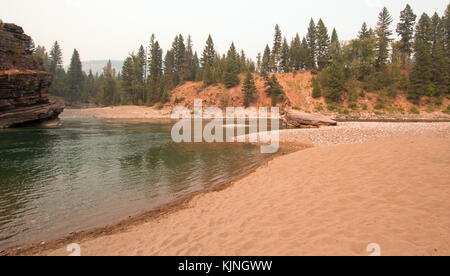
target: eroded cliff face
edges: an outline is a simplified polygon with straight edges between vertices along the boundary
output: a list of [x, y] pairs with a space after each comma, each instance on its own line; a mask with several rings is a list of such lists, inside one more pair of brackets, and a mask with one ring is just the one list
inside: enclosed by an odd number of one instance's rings
[[19, 125], [31, 123], [39, 123], [52, 120], [58, 120], [58, 116], [64, 109], [64, 104], [58, 101], [50, 100], [48, 93], [49, 88], [52, 82], [52, 74], [45, 71], [42, 60], [32, 55], [32, 39], [23, 32], [22, 28], [15, 24], [0, 24], [0, 128], [6, 128]]

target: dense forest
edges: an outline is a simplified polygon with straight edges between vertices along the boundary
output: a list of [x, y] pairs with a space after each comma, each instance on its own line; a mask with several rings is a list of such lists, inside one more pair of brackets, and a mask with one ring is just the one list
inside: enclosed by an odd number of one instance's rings
[[[272, 48], [268, 44], [256, 58], [256, 62], [246, 56], [243, 50], [239, 51], [233, 42], [226, 54], [221, 55], [216, 51], [212, 36], [208, 37], [203, 51], [200, 56], [193, 49], [193, 42], [190, 36], [185, 39], [181, 34], [176, 36], [170, 49], [164, 52], [155, 36], [151, 36], [148, 47], [141, 46], [137, 53], [131, 53], [124, 61], [122, 71], [116, 72], [110, 63], [105, 67], [102, 74], [83, 73], [78, 51], [74, 50], [67, 73], [63, 68], [62, 53], [57, 41], [48, 53], [42, 45], [35, 48], [35, 55], [42, 58], [47, 69], [54, 74], [54, 82], [51, 88], [51, 94], [63, 97], [68, 105], [79, 103], [94, 103], [102, 105], [117, 105], [124, 104], [147, 105], [162, 104], [170, 101], [170, 92], [176, 87], [188, 81], [203, 81], [204, 87], [211, 85], [222, 84], [227, 88], [236, 87], [240, 82], [239, 74], [246, 73], [242, 91], [246, 105], [250, 105], [256, 92], [252, 73], [260, 73], [266, 79], [267, 93], [272, 99], [273, 104], [283, 100], [283, 90], [273, 73], [288, 73], [300, 70], [309, 70], [315, 75], [312, 81], [313, 97], [317, 98], [324, 97], [330, 105], [340, 104], [344, 101], [354, 102], [366, 92], [375, 92], [384, 97], [394, 98], [399, 94], [405, 94], [410, 101], [418, 105], [426, 95], [427, 104], [441, 105], [444, 97], [449, 97], [450, 21], [450, 4], [442, 16], [436, 13], [431, 16], [424, 13], [419, 18], [408, 4], [401, 13], [398, 25], [393, 27], [393, 17], [385, 7], [380, 12], [377, 25], [372, 28], [363, 23], [357, 37], [350, 41], [340, 41], [336, 30], [329, 31], [322, 19], [315, 22], [312, 18], [304, 38], [298, 34], [289, 41], [283, 36], [279, 26], [275, 26], [275, 33]], [[398, 41], [393, 40], [394, 28], [398, 36]], [[384, 101], [380, 100], [381, 108]]]

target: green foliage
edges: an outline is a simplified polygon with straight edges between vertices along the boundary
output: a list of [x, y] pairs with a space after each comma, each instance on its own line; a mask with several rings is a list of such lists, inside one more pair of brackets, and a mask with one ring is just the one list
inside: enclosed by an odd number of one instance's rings
[[357, 110], [358, 108], [358, 104], [355, 102], [350, 102], [348, 105], [349, 108], [353, 110]]
[[400, 18], [400, 23], [398, 23], [396, 31], [401, 38], [400, 45], [399, 49], [402, 54], [402, 62], [405, 63], [409, 60], [413, 51], [413, 43], [414, 27], [416, 20], [417, 16], [414, 14], [412, 9], [408, 3], [405, 8], [401, 13]]
[[279, 25], [275, 25], [275, 31], [273, 47], [272, 49], [270, 66], [272, 70], [272, 72], [279, 72], [280, 66], [280, 62], [282, 51], [282, 34]]
[[446, 109], [441, 112], [448, 114], [449, 116], [450, 114], [450, 104]]
[[56, 72], [57, 68], [62, 68], [63, 64], [62, 56], [62, 52], [60, 47], [57, 41], [56, 41], [53, 46], [49, 54], [49, 72], [53, 73], [54, 75]]
[[306, 64], [306, 68], [311, 70], [316, 69], [317, 65], [316, 66], [317, 50], [317, 31], [315, 23], [313, 19], [311, 19], [306, 37], [307, 43], [307, 51]]
[[271, 72], [271, 67], [270, 63], [271, 57], [271, 51], [269, 45], [266, 45], [266, 49], [265, 47], [263, 58], [262, 57], [261, 72], [263, 72], [267, 73]]
[[238, 85], [240, 81], [238, 76], [239, 72], [239, 69], [238, 56], [233, 42], [228, 52], [225, 63], [226, 63], [225, 68], [225, 70], [223, 74], [223, 84], [224, 82], [226, 88], [230, 88], [234, 87]]
[[254, 80], [253, 75], [249, 72], [248, 72], [245, 80], [243, 86], [242, 91], [244, 98], [244, 106], [247, 107], [254, 101], [257, 93], [257, 89]]
[[312, 81], [312, 89], [313, 87], [312, 96], [314, 98], [320, 98], [322, 95], [322, 91], [320, 86], [320, 82], [318, 78], [313, 78]]
[[320, 19], [317, 25], [316, 33], [317, 53], [317, 61], [319, 70], [325, 68], [328, 64], [331, 58], [329, 52], [330, 43], [330, 39], [327, 28], [326, 27], [322, 20], [323, 19]]
[[378, 68], [382, 69], [386, 64], [389, 57], [389, 45], [392, 40], [391, 35], [392, 37], [392, 31], [390, 30], [390, 26], [394, 20], [385, 6], [380, 13], [378, 19], [377, 27], [375, 31], [376, 35], [376, 44], [377, 52], [376, 63]]
[[420, 112], [416, 107], [412, 107], [409, 112], [412, 114], [420, 114]]
[[278, 80], [275, 75], [272, 75], [272, 77], [266, 80], [265, 86], [268, 87], [266, 90], [267, 95], [271, 97], [272, 105], [276, 106], [278, 102], [283, 101], [285, 98], [285, 94], [283, 88], [279, 83]]
[[181, 98], [176, 97], [174, 101], [175, 104], [177, 104], [181, 103], [185, 101], [185, 97], [179, 97]]
[[159, 102], [156, 106], [156, 109], [160, 110], [164, 108], [164, 104], [160, 102], [160, 104]]
[[324, 70], [321, 76], [321, 84], [324, 89], [324, 95], [326, 99], [331, 101], [337, 103], [341, 102], [344, 91], [344, 87], [345, 79], [342, 66], [339, 63], [335, 62], [331, 66]]
[[83, 87], [83, 77], [82, 66], [79, 54], [77, 50], [75, 49], [72, 56], [70, 65], [67, 74], [68, 95], [67, 96], [68, 104], [71, 105], [75, 102], [80, 98]]

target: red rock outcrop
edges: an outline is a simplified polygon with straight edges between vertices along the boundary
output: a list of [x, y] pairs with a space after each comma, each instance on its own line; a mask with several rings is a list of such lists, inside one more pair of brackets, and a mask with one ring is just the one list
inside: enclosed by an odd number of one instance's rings
[[32, 55], [33, 42], [31, 38], [24, 33], [21, 27], [13, 24], [0, 24], [0, 128], [4, 128], [29, 123], [38, 123], [51, 120], [57, 120], [59, 115], [64, 109], [64, 104], [50, 99], [48, 92], [50, 86], [52, 82], [52, 74], [45, 71], [42, 60]]

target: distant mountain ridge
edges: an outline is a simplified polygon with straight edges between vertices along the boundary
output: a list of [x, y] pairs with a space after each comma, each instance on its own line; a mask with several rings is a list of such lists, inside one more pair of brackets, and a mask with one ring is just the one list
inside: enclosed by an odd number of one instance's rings
[[[103, 69], [107, 64], [109, 60], [92, 60], [88, 61], [83, 61], [82, 64], [82, 69], [87, 75], [91, 69], [94, 75], [97, 73], [100, 74], [103, 72]], [[122, 70], [123, 62], [124, 61], [116, 60], [111, 60], [112, 66], [116, 71], [116, 73], [117, 73]], [[64, 67], [67, 71], [68, 67], [68, 66]]]

